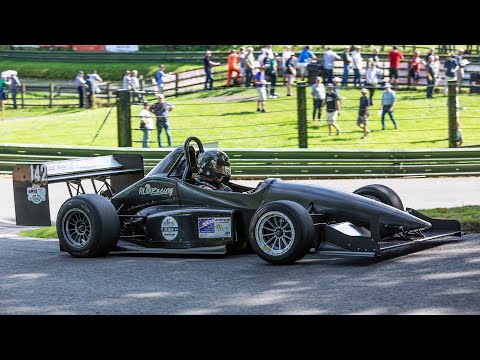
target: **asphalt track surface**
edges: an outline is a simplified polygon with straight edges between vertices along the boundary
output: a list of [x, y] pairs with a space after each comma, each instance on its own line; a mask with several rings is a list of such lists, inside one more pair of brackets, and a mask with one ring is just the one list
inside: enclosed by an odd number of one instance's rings
[[[402, 250], [380, 259], [346, 259], [310, 254], [293, 266], [271, 266], [253, 254], [225, 256], [179, 256], [145, 257], [112, 255], [98, 259], [77, 259], [58, 251], [58, 242], [54, 240], [23, 238], [16, 235], [22, 228], [14, 225], [13, 200], [11, 178], [0, 176], [0, 314], [249, 314], [480, 314], [480, 236], [472, 233], [456, 241], [434, 241], [417, 247], [415, 252]], [[447, 207], [480, 204], [480, 186], [476, 177], [449, 179], [397, 179], [314, 181], [319, 184], [349, 191], [370, 183], [380, 183], [390, 186], [400, 194], [406, 206], [420, 208], [443, 206]], [[62, 192], [59, 187], [57, 193], [52, 192], [52, 213], [63, 203]]]

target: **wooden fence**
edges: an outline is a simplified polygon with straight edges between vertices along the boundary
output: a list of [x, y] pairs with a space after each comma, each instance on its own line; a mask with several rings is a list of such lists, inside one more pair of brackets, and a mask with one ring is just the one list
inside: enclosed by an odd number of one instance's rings
[[[31, 106], [78, 106], [78, 96], [77, 87], [73, 84], [57, 84], [51, 82], [43, 84], [23, 84], [17, 96], [17, 102], [20, 107]], [[167, 76], [164, 86], [164, 92], [166, 96], [175, 96], [204, 89], [205, 73], [202, 67], [194, 70], [179, 72]], [[122, 87], [122, 81], [98, 83], [103, 92], [95, 95], [97, 99], [105, 100], [109, 104], [116, 99], [116, 91]], [[466, 87], [471, 86], [480, 87], [479, 83], [471, 81], [471, 73], [480, 73], [480, 63], [471, 63], [465, 67], [465, 73], [462, 86]], [[215, 81], [215, 87], [224, 87], [227, 74], [226, 66], [213, 67], [213, 74]], [[398, 85], [409, 86], [411, 81], [408, 76], [409, 62], [400, 62]], [[158, 90], [153, 76], [145, 78], [141, 74], [140, 81], [142, 91], [154, 93]], [[377, 66], [383, 77], [389, 77], [389, 61], [380, 61]], [[343, 78], [343, 61], [335, 61], [333, 75]], [[418, 86], [426, 86], [426, 71], [422, 65]], [[27, 93], [45, 93], [44, 97], [29, 97]], [[349, 70], [349, 83], [353, 83], [353, 70]], [[363, 80], [365, 79], [366, 61], [361, 72]], [[444, 68], [440, 69], [441, 78], [444, 79]], [[445, 86], [445, 80], [441, 80], [438, 85]], [[284, 75], [280, 65], [279, 76]], [[277, 80], [279, 87], [282, 80]], [[9, 98], [7, 105], [12, 103]]]

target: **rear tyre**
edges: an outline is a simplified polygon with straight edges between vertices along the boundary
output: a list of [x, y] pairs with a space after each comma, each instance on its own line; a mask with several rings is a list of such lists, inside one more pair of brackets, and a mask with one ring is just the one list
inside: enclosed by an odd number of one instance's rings
[[75, 257], [100, 257], [106, 255], [116, 247], [120, 233], [120, 223], [118, 215], [115, 208], [111, 202], [103, 196], [95, 194], [82, 194], [69, 199], [62, 205], [57, 216], [57, 232], [61, 246], [71, 255]]
[[275, 265], [287, 265], [303, 258], [314, 244], [314, 238], [315, 234], [314, 225], [312, 218], [306, 209], [297, 203], [290, 201], [275, 201], [265, 205], [258, 209], [252, 218], [249, 229], [250, 239], [250, 244], [256, 254], [264, 260]]
[[384, 185], [378, 184], [372, 184], [360, 188], [354, 191], [355, 194], [363, 196], [380, 202], [391, 206], [403, 211], [404, 207], [402, 202], [400, 198], [396, 192], [390, 188]]

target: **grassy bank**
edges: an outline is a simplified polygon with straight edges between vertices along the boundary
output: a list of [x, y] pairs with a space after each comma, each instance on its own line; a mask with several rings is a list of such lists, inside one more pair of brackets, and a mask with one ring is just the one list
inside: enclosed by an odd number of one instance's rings
[[[442, 219], [457, 219], [462, 225], [462, 230], [468, 232], [480, 232], [480, 206], [464, 206], [466, 207], [446, 208], [442, 208], [423, 210], [417, 210], [430, 217]], [[20, 232], [18, 236], [23, 236], [41, 238], [57, 238], [56, 226], [54, 226]]]
[[[73, 80], [80, 69], [88, 73], [95, 69], [104, 81], [121, 81], [126, 70], [137, 70], [145, 77], [154, 75], [158, 69], [159, 63], [155, 62], [150, 63], [140, 62], [89, 63], [47, 62], [17, 61], [15, 60], [0, 60], [0, 69], [3, 71], [8, 69], [17, 70], [20, 78], [33, 78], [49, 80], [53, 80], [64, 79]], [[165, 62], [167, 72], [177, 72], [189, 70], [202, 67], [203, 63], [185, 63]]]

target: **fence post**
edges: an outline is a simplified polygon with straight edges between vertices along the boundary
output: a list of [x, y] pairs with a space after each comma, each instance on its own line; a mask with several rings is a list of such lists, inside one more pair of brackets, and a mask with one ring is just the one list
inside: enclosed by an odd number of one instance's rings
[[411, 64], [412, 63], [408, 62], [407, 71], [407, 82], [408, 90], [410, 90], [411, 84], [410, 69], [411, 71]]
[[53, 99], [54, 85], [51, 81], [49, 84], [49, 108], [52, 108], [53, 103]]
[[118, 145], [120, 147], [132, 147], [131, 124], [131, 119], [130, 96], [130, 92], [125, 89], [117, 90], [117, 111]]
[[141, 93], [139, 99], [141, 100], [145, 100], [146, 96], [145, 92], [144, 94], [145, 86], [145, 80], [143, 75], [140, 75], [139, 79], [140, 83], [140, 89]]
[[91, 83], [90, 91], [91, 93], [91, 107], [92, 109], [96, 109], [97, 108], [96, 105], [96, 81], [95, 84], [93, 84]]
[[178, 96], [178, 89], [179, 81], [179, 77], [178, 73], [175, 73], [175, 96]]
[[456, 127], [457, 121], [456, 96], [457, 96], [456, 87], [456, 80], [451, 80], [447, 82], [448, 92], [448, 116], [449, 128], [448, 132], [449, 148], [457, 148], [456, 134], [457, 126]]
[[306, 96], [306, 82], [302, 81], [297, 83], [297, 108], [298, 124], [298, 128], [299, 148], [308, 148], [308, 144], [307, 121]]
[[21, 91], [21, 104], [22, 110], [25, 106], [25, 101], [26, 85], [24, 84], [22, 84]]
[[107, 102], [109, 106], [111, 102], [111, 91], [110, 82], [107, 82], [106, 86], [107, 98]]

